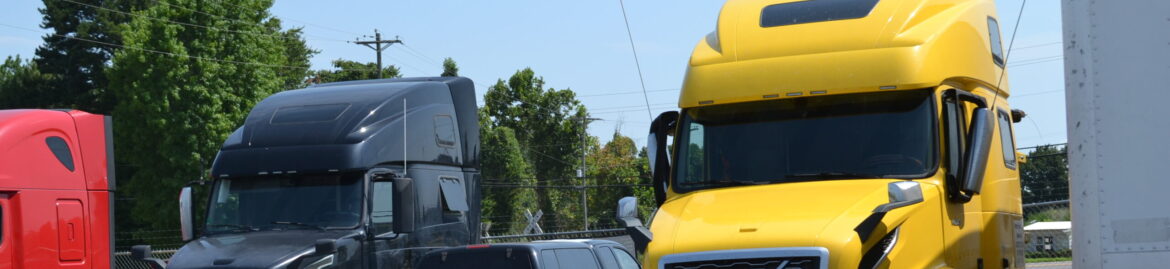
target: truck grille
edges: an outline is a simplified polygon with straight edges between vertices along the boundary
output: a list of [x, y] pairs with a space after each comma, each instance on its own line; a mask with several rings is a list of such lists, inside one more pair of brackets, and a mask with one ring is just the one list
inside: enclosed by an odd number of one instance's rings
[[786, 257], [764, 258], [736, 259], [699, 261], [672, 263], [666, 264], [665, 268], [670, 269], [811, 269], [820, 268], [820, 257], [811, 256], [813, 257]]

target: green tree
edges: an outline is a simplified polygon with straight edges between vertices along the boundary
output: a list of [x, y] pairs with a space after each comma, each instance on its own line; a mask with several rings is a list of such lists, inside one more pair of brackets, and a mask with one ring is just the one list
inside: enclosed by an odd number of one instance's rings
[[[315, 77], [313, 83], [322, 83], [373, 79], [377, 79], [377, 67], [376, 63], [361, 63], [359, 62], [339, 59], [332, 61], [334, 70], [319, 70], [315, 72]], [[394, 78], [401, 77], [400, 71], [397, 67], [390, 65], [382, 69], [383, 78]]]
[[441, 75], [443, 77], [452, 77], [459, 76], [458, 72], [459, 68], [457, 67], [456, 62], [451, 58], [449, 57], [444, 60], [443, 65], [443, 71]]
[[[648, 184], [649, 180], [643, 173], [648, 164], [647, 160], [640, 156], [633, 139], [615, 132], [611, 140], [601, 147], [590, 151], [587, 158], [587, 173], [590, 185], [605, 186], [590, 189], [589, 198], [589, 211], [591, 228], [596, 226], [609, 227], [617, 224], [615, 213], [617, 202], [621, 197], [632, 196], [638, 197], [640, 207], [653, 205], [653, 197], [651, 192], [646, 192], [639, 195], [640, 188], [633, 185]], [[641, 212], [643, 217], [650, 212]]]
[[489, 233], [495, 235], [521, 233], [527, 224], [523, 214], [527, 209], [533, 212], [537, 209], [535, 190], [516, 186], [530, 186], [536, 183], [531, 167], [524, 158], [522, 150], [513, 130], [507, 127], [492, 127], [485, 124], [482, 116], [481, 121], [482, 156], [483, 177], [487, 186], [482, 189], [484, 194], [483, 203], [483, 222], [492, 224]]
[[[543, 78], [537, 76], [529, 67], [518, 71], [506, 81], [500, 80], [489, 88], [484, 98], [485, 104], [482, 111], [491, 127], [507, 127], [513, 130], [519, 130], [515, 134], [517, 140], [522, 147], [525, 158], [532, 168], [539, 185], [561, 184], [575, 178], [574, 169], [579, 166], [579, 157], [581, 153], [580, 135], [584, 128], [581, 119], [587, 116], [585, 108], [575, 97], [574, 93], [570, 90], [545, 89]], [[579, 191], [568, 191], [539, 188], [536, 195], [541, 209], [563, 209], [580, 208]], [[560, 216], [546, 212], [545, 223], [549, 223], [553, 227], [567, 227], [581, 223], [570, 215]]]
[[1021, 163], [1020, 168], [1020, 173], [1023, 196], [1023, 203], [1048, 202], [1052, 201], [1067, 200], [1069, 196], [1068, 189], [1068, 164], [1065, 146], [1047, 145], [1038, 147], [1028, 154], [1027, 162]]
[[53, 76], [41, 73], [35, 62], [22, 60], [19, 55], [14, 57], [8, 56], [0, 67], [0, 109], [7, 108], [33, 108], [42, 107], [54, 103], [56, 99], [47, 88]]
[[55, 108], [75, 108], [95, 113], [109, 114], [117, 103], [114, 93], [107, 88], [108, 81], [105, 72], [110, 60], [119, 47], [106, 44], [122, 44], [120, 32], [125, 23], [129, 22], [133, 17], [121, 11], [132, 11], [144, 8], [148, 5], [148, 0], [108, 0], [66, 1], [44, 0], [44, 8], [39, 9], [43, 16], [41, 27], [52, 30], [52, 34], [43, 36], [44, 44], [36, 49], [35, 61], [41, 73], [49, 75], [54, 79], [45, 82], [46, 86], [40, 87], [51, 100], [40, 100], [23, 106], [28, 107]]
[[303, 33], [303, 29], [298, 27], [285, 31], [280, 31], [280, 21], [274, 18], [268, 21], [269, 31], [280, 33], [281, 38], [280, 40], [284, 46], [284, 61], [281, 65], [289, 67], [277, 69], [278, 74], [284, 81], [282, 89], [284, 90], [304, 88], [309, 84], [310, 78], [315, 72], [310, 69], [310, 59], [321, 51], [310, 48], [302, 37]]
[[[273, 5], [270, 0], [233, 1], [231, 6], [219, 1], [165, 0], [136, 14], [141, 14], [130, 22], [122, 33], [124, 46], [142, 49], [127, 49], [116, 52], [107, 75], [119, 101], [114, 113], [117, 149], [120, 158], [136, 168], [126, 189], [135, 199], [132, 215], [137, 220], [155, 228], [175, 228], [177, 218], [172, 214], [177, 205], [174, 195], [184, 183], [201, 177], [226, 136], [241, 124], [249, 109], [260, 100], [285, 86], [279, 68], [288, 63], [286, 45], [281, 34], [268, 24], [273, 19], [267, 11]], [[213, 25], [215, 29], [185, 26], [166, 21], [179, 21], [197, 25]]]

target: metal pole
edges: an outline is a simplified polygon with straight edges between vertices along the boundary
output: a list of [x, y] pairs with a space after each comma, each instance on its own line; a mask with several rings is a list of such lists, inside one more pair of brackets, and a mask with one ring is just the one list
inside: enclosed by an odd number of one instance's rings
[[584, 227], [583, 231], [588, 231], [589, 222], [588, 219], [587, 193], [586, 184], [586, 138], [585, 140], [586, 132], [586, 118], [582, 117], [581, 120], [582, 127], [581, 134], [581, 165], [580, 174], [581, 180], [582, 202]]
[[587, 147], [586, 140], [586, 133], [588, 121], [597, 120], [603, 120], [599, 118], [580, 117], [577, 119], [581, 120], [582, 129], [581, 132], [581, 167], [579, 170], [579, 177], [581, 178], [582, 204], [584, 228], [583, 230], [588, 231], [589, 227], [588, 213], [587, 196], [586, 158]]

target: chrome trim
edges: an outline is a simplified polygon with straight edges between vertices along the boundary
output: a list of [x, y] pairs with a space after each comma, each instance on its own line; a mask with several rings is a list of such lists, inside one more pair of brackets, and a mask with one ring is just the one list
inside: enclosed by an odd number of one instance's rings
[[798, 257], [803, 257], [814, 256], [819, 257], [820, 269], [829, 269], [828, 263], [829, 251], [823, 247], [788, 247], [786, 248], [769, 248], [747, 249], [723, 250], [672, 254], [663, 256], [659, 259], [657, 268], [665, 268], [665, 264], [717, 260], [744, 259]]

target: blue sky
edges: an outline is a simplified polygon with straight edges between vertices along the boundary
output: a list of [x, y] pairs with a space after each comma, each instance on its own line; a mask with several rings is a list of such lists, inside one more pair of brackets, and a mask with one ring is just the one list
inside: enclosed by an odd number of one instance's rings
[[[323, 51], [312, 60], [315, 69], [327, 68], [334, 58], [374, 62], [374, 52], [368, 48], [345, 42], [380, 29], [385, 38], [400, 37], [406, 46], [393, 45], [384, 56], [384, 63], [400, 66], [405, 76], [432, 76], [440, 74], [442, 58], [453, 57], [460, 66], [460, 74], [475, 80], [480, 94], [498, 79], [505, 79], [517, 70], [529, 67], [545, 79], [547, 86], [575, 90], [594, 116], [605, 119], [590, 125], [589, 133], [606, 141], [617, 128], [643, 145], [649, 122], [634, 61], [618, 1], [369, 1], [277, 1], [271, 12], [290, 27], [303, 26], [310, 46]], [[1065, 109], [1059, 1], [1030, 1], [1026, 7], [1009, 61], [1009, 82], [1013, 90], [1012, 105], [1028, 112], [1029, 117], [1015, 127], [1017, 145], [1021, 147], [1066, 141]], [[632, 0], [625, 3], [653, 115], [671, 109], [675, 104], [690, 52], [701, 37], [713, 29], [722, 1], [696, 1]], [[0, 22], [0, 56], [15, 55], [30, 58], [43, 33], [9, 27], [37, 29], [42, 16], [35, 10], [43, 5], [41, 1], [17, 0], [7, 4]], [[1021, 0], [998, 0], [999, 18], [1006, 48], [1016, 22]]]

